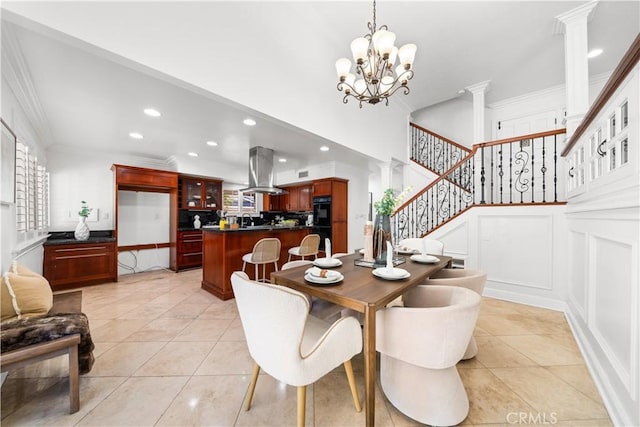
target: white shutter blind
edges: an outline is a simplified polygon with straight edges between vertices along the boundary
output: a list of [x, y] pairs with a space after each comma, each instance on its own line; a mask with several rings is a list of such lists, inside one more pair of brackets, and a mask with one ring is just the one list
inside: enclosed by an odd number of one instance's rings
[[48, 175], [44, 166], [37, 165], [36, 188], [37, 200], [36, 198], [37, 214], [37, 229], [40, 230], [48, 227]]
[[16, 226], [18, 232], [27, 232], [27, 151], [28, 151], [26, 146], [20, 142], [16, 142], [16, 147], [16, 204]]
[[38, 164], [37, 157], [33, 156], [28, 146], [20, 142], [16, 142], [16, 196], [15, 200], [16, 204], [16, 228], [18, 232], [26, 232], [46, 229], [49, 225], [49, 174], [46, 170], [46, 167]]
[[36, 172], [37, 168], [36, 166], [37, 160], [27, 149], [27, 230], [36, 230], [37, 206], [37, 179]]

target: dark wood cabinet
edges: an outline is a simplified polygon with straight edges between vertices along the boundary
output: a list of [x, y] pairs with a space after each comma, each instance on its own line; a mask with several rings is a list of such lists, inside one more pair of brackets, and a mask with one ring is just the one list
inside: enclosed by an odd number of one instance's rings
[[298, 197], [299, 203], [299, 209], [297, 210], [304, 211], [312, 211], [313, 207], [312, 200], [313, 197], [312, 192], [312, 184], [307, 184], [309, 185], [304, 185], [299, 187], [299, 193]]
[[305, 185], [285, 186], [280, 187], [287, 191], [287, 194], [277, 195], [273, 195], [265, 194], [263, 197], [263, 209], [267, 211], [312, 211], [312, 184], [303, 184]]
[[180, 209], [208, 209], [215, 210], [222, 209], [222, 181], [218, 180], [214, 180], [197, 177], [192, 177], [180, 175]]
[[326, 180], [322, 180], [314, 181], [312, 185], [313, 187], [313, 196], [332, 196], [332, 181], [328, 179]]
[[202, 230], [195, 230], [193, 231], [184, 231], [178, 232], [177, 250], [178, 266], [178, 270], [182, 269], [200, 267], [202, 264]]
[[329, 178], [320, 180], [313, 181], [313, 195], [324, 197], [331, 196], [331, 229], [332, 249], [333, 253], [344, 252], [348, 252], [348, 181], [340, 178]]
[[268, 211], [281, 211], [286, 210], [286, 202], [283, 195], [279, 195], [263, 194], [263, 210]]
[[44, 257], [43, 274], [54, 290], [59, 289], [77, 287], [106, 282], [117, 281], [116, 246], [115, 242], [96, 243], [90, 242], [81, 243], [44, 245]]

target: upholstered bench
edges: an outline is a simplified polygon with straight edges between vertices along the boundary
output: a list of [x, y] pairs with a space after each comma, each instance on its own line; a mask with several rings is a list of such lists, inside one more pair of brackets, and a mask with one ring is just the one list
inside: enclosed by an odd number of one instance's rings
[[[0, 356], [0, 371], [5, 372], [20, 368], [32, 363], [67, 354], [69, 362], [70, 413], [79, 411], [79, 374], [84, 374], [90, 371], [94, 362], [93, 353], [94, 345], [91, 339], [88, 318], [81, 311], [81, 291], [53, 294], [38, 290], [42, 279], [49, 286], [43, 277], [27, 271], [22, 271], [26, 276], [21, 277], [13, 264], [14, 272], [10, 271], [2, 277], [3, 320], [0, 324], [1, 351]], [[30, 301], [24, 300], [25, 292], [29, 294]]]

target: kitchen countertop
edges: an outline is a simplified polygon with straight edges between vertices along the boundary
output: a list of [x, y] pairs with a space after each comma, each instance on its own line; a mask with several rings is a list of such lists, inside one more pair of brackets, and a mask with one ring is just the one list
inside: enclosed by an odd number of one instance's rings
[[115, 237], [112, 237], [112, 230], [100, 231], [91, 231], [89, 239], [85, 240], [76, 240], [73, 231], [67, 232], [51, 232], [48, 238], [43, 244], [44, 246], [55, 245], [78, 244], [89, 244], [115, 242], [116, 241]]
[[291, 226], [263, 225], [258, 226], [248, 226], [244, 228], [231, 229], [226, 227], [221, 231], [218, 226], [204, 226], [201, 228], [205, 231], [214, 232], [239, 232], [246, 231], [244, 232], [261, 231], [283, 231], [292, 230], [309, 229], [313, 227], [307, 226]]

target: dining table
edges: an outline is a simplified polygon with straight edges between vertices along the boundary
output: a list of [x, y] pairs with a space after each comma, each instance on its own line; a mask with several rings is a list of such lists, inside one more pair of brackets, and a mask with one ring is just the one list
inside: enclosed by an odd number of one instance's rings
[[[365, 389], [365, 414], [367, 426], [373, 426], [375, 419], [376, 346], [376, 311], [384, 308], [411, 288], [424, 282], [425, 279], [442, 269], [451, 266], [452, 257], [439, 255], [434, 263], [413, 262], [409, 255], [404, 256], [404, 263], [394, 266], [408, 271], [409, 276], [401, 279], [389, 280], [373, 275], [374, 268], [361, 265], [362, 256], [359, 252], [340, 257], [341, 265], [331, 268], [343, 275], [343, 279], [336, 283], [311, 283], [305, 279], [305, 272], [310, 266], [304, 266], [271, 273], [271, 283], [289, 287], [310, 295], [356, 311], [363, 314], [364, 322], [363, 329], [364, 345], [363, 349]], [[402, 259], [399, 255], [396, 259]]]

